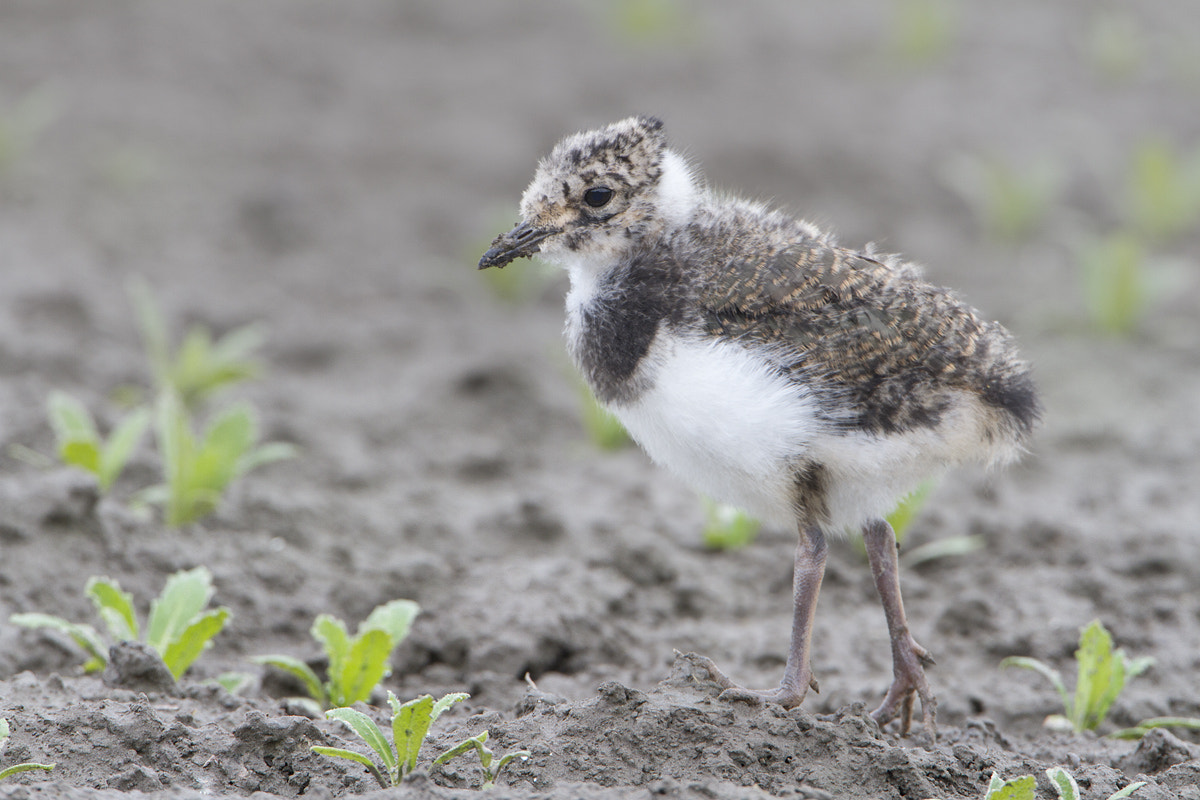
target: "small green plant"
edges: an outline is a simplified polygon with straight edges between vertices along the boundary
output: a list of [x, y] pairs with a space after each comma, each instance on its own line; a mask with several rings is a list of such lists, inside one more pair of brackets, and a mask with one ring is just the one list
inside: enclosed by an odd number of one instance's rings
[[[56, 764], [45, 764], [29, 762], [25, 762], [0, 769], [0, 781], [12, 776], [24, 772], [34, 770], [40, 770], [49, 771], [54, 769]], [[7, 740], [10, 735], [10, 730], [8, 722], [6, 718], [0, 718], [0, 752], [2, 752]]]
[[147, 285], [140, 280], [130, 284], [130, 292], [137, 312], [142, 336], [155, 380], [160, 389], [169, 388], [180, 398], [187, 409], [194, 412], [204, 400], [219, 390], [260, 375], [261, 365], [253, 356], [263, 343], [264, 335], [261, 326], [252, 324], [233, 330], [215, 342], [207, 327], [196, 325], [188, 330], [177, 352], [172, 354], [165, 320]]
[[81, 468], [96, 476], [101, 491], [108, 491], [116, 481], [144, 434], [150, 422], [149, 412], [144, 409], [136, 409], [125, 416], [112, 431], [107, 440], [102, 439], [91, 414], [79, 400], [61, 391], [53, 391], [48, 399], [48, 416], [56, 438], [58, 454], [63, 463]]
[[382, 763], [382, 769], [369, 757], [347, 749], [313, 745], [312, 750], [322, 755], [347, 759], [365, 765], [383, 788], [395, 786], [416, 768], [418, 755], [432, 725], [442, 713], [454, 704], [468, 698], [466, 693], [450, 693], [436, 701], [428, 694], [401, 704], [389, 690], [388, 701], [392, 709], [393, 742], [389, 743], [382, 730], [370, 717], [352, 708], [335, 708], [326, 712], [327, 718], [339, 720], [348, 725], [374, 752]]
[[739, 549], [748, 545], [755, 539], [761, 526], [760, 521], [733, 506], [717, 502], [702, 496], [701, 499], [706, 519], [703, 531], [703, 545], [709, 549], [722, 550]]
[[[1046, 774], [1050, 781], [1052, 786], [1059, 795], [1060, 800], [1081, 800], [1078, 785], [1074, 778], [1066, 769], [1059, 767], [1054, 767], [1046, 770]], [[1110, 795], [1106, 800], [1119, 800], [1130, 796], [1147, 783], [1143, 781], [1139, 781], [1129, 785]]]
[[1035, 164], [1024, 170], [1015, 169], [1000, 161], [993, 161], [983, 166], [982, 214], [987, 230], [996, 239], [1012, 242], [1025, 240], [1033, 233], [1047, 215], [1058, 188], [1058, 177], [1054, 170], [1045, 165]]
[[1142, 673], [1154, 663], [1152, 657], [1129, 658], [1122, 648], [1114, 651], [1111, 635], [1098, 620], [1094, 620], [1081, 630], [1079, 647], [1075, 654], [1077, 662], [1077, 677], [1074, 698], [1069, 695], [1059, 671], [1034, 658], [1013, 656], [1004, 659], [1000, 664], [1002, 668], [1011, 666], [1034, 670], [1047, 678], [1059, 693], [1063, 703], [1065, 715], [1055, 714], [1047, 717], [1045, 723], [1048, 727], [1078, 731], [1097, 730], [1128, 680]]
[[342, 620], [327, 614], [318, 615], [311, 629], [311, 634], [323, 647], [328, 659], [328, 680], [323, 681], [308, 664], [294, 657], [283, 655], [265, 655], [251, 659], [256, 663], [272, 666], [298, 678], [321, 710], [351, 705], [366, 700], [381, 680], [389, 675], [388, 659], [395, 648], [407, 637], [413, 620], [419, 611], [419, 606], [411, 600], [395, 600], [377, 607], [359, 626], [355, 635], [351, 636]]
[[[171, 574], [158, 598], [151, 603], [145, 642], [160, 655], [174, 677], [179, 678], [211, 643], [230, 618], [230, 610], [224, 607], [205, 610], [214, 593], [211, 573], [203, 566]], [[123, 591], [117, 581], [94, 577], [87, 582], [86, 590], [112, 641], [138, 641], [140, 632], [131, 594]], [[92, 626], [41, 613], [23, 613], [10, 616], [11, 624], [32, 628], [48, 628], [66, 634], [89, 655], [83, 667], [85, 672], [101, 671], [107, 666], [108, 651], [101, 636]]]
[[591, 441], [602, 450], [617, 450], [629, 444], [630, 438], [618, 418], [601, 405], [585, 382], [579, 380], [579, 386], [582, 421]]
[[1144, 314], [1149, 295], [1143, 247], [1135, 236], [1127, 232], [1117, 232], [1107, 237], [1084, 245], [1079, 254], [1087, 311], [1094, 325], [1103, 332], [1115, 335], [1126, 335], [1131, 333]]
[[[1033, 775], [1022, 776], [1005, 781], [993, 771], [983, 800], [1035, 800], [1036, 780]], [[1045, 771], [1060, 800], [1080, 800], [1078, 786], [1072, 775], [1066, 770], [1060, 767], [1053, 767]], [[1146, 782], [1138, 782], [1128, 786], [1109, 796], [1108, 800], [1119, 800], [1130, 796]]]
[[228, 486], [235, 480], [258, 466], [293, 457], [296, 451], [292, 445], [278, 442], [258, 445], [258, 431], [252, 407], [241, 402], [219, 413], [199, 439], [193, 432], [191, 419], [184, 404], [172, 390], [164, 390], [160, 396], [155, 413], [155, 430], [166, 482], [144, 489], [138, 496], [139, 502], [163, 506], [166, 523], [171, 526], [181, 526], [200, 519], [215, 510]]
[[1176, 717], [1156, 717], [1143, 720], [1133, 727], [1119, 730], [1109, 734], [1109, 738], [1128, 740], [1140, 739], [1154, 728], [1182, 728], [1195, 731], [1200, 731], [1200, 718]]
[[443, 753], [434, 760], [435, 764], [444, 764], [460, 755], [473, 749], [478, 755], [480, 761], [482, 776], [482, 783], [480, 788], [485, 790], [493, 787], [500, 773], [506, 765], [515, 759], [524, 760], [530, 758], [530, 752], [526, 750], [514, 751], [503, 756], [496, 760], [493, 751], [486, 746], [489, 733], [485, 730], [476, 736], [467, 739]]
[[1155, 242], [1175, 237], [1197, 224], [1200, 219], [1200, 149], [1187, 156], [1183, 155], [1166, 142], [1158, 139], [1151, 139], [1141, 143], [1134, 152], [1130, 168], [1128, 196], [1130, 217], [1135, 230]]

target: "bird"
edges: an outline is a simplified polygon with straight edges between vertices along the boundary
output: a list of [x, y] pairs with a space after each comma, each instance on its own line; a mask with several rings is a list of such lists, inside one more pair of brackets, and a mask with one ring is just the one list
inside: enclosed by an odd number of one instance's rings
[[722, 689], [718, 699], [798, 707], [810, 689], [820, 691], [811, 664], [813, 620], [831, 538], [860, 530], [888, 628], [893, 666], [891, 686], [871, 715], [881, 727], [897, 720], [901, 735], [908, 735], [917, 698], [928, 735], [936, 740], [936, 699], [923, 669], [934, 661], [910, 632], [900, 591], [896, 537], [885, 516], [920, 484], [959, 464], [1004, 465], [1023, 455], [1042, 412], [1030, 365], [1020, 357], [1013, 337], [1000, 323], [986, 320], [951, 291], [926, 282], [918, 265], [870, 245], [857, 249], [840, 246], [832, 234], [773, 207], [710, 189], [690, 160], [668, 144], [661, 119], [635, 115], [594, 130], [568, 135], [541, 160], [519, 204], [520, 222], [495, 238], [478, 263], [479, 269], [503, 267], [516, 259], [535, 255], [567, 272], [565, 336], [568, 351], [597, 398], [654, 461], [702, 492], [768, 522], [796, 528], [791, 639], [782, 679], [776, 688], [755, 691], [735, 683], [707, 656], [686, 655]]

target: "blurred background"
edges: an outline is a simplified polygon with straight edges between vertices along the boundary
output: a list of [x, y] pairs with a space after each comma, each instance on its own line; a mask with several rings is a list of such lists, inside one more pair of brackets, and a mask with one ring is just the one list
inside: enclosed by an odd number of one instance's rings
[[[588, 449], [578, 390], [561, 345], [563, 277], [525, 262], [479, 274], [475, 263], [494, 235], [509, 228], [537, 161], [561, 136], [642, 112], [663, 118], [668, 136], [718, 189], [770, 201], [835, 231], [844, 244], [902, 252], [1015, 333], [1047, 396], [1047, 423], [1025, 465], [994, 481], [951, 475], [920, 535], [984, 532], [1007, 574], [978, 559], [955, 580], [938, 571], [916, 588], [913, 619], [947, 619], [942, 674], [974, 675], [1008, 653], [1057, 654], [1098, 606], [1121, 617], [1116, 632], [1145, 650], [1176, 642], [1159, 675], [1187, 684], [1196, 652], [1177, 632], [1200, 618], [1177, 607], [1194, 575], [1200, 465], [1200, 23], [1193, 0], [1085, 1], [821, 0], [814, 2], [639, 0], [459, 3], [388, 0], [4, 0], [0, 5], [0, 477], [0, 535], [25, 546], [6, 551], [2, 609], [87, 613], [80, 572], [59, 576], [46, 547], [34, 470], [11, 446], [53, 454], [45, 398], [56, 387], [78, 396], [108, 430], [148, 372], [127, 281], [146, 279], [176, 340], [188, 322], [222, 333], [253, 322], [265, 323], [264, 378], [241, 391], [260, 409], [266, 437], [299, 445], [301, 457], [262, 472], [204, 525], [231, 538], [166, 534], [102, 503], [101, 536], [69, 541], [86, 569], [112, 569], [148, 598], [171, 569], [207, 562], [241, 627], [232, 649], [296, 651], [317, 611], [360, 617], [382, 600], [409, 596], [423, 603], [408, 666], [453, 665], [453, 681], [491, 668], [511, 691], [521, 673], [622, 665], [652, 686], [677, 640], [651, 630], [631, 645], [631, 618], [687, 628], [704, 652], [777, 652], [788, 606], [789, 531], [742, 556], [770, 576], [773, 609], [753, 647], [743, 648], [747, 619], [760, 619], [763, 578], [673, 546], [696, 541], [703, 514], [695, 498], [628, 449], [605, 459]], [[862, 697], [863, 672], [885, 676], [887, 664], [864, 661], [855, 641], [821, 701], [829, 708]], [[826, 591], [849, 596], [881, 636], [873, 590], [843, 579]], [[156, 461], [146, 445], [116, 497], [155, 480]], [[977, 712], [972, 689], [945, 693], [948, 717]], [[985, 619], [954, 623], [961, 595], [976, 594]], [[533, 585], [547, 610], [534, 613], [520, 601]], [[1123, 571], [1134, 558], [1155, 559], [1145, 574]], [[11, 646], [7, 672], [33, 663]], [[819, 623], [841, 633], [851, 611]], [[754, 663], [773, 681], [776, 667], [766, 656]], [[722, 613], [731, 620], [721, 635], [708, 622]], [[1035, 588], [1015, 581], [1046, 567]], [[107, 546], [129, 545], [117, 567]]]

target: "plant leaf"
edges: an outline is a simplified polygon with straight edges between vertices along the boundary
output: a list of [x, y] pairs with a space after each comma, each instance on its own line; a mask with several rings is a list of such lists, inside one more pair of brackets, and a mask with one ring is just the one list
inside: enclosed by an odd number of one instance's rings
[[321, 680], [308, 664], [301, 660], [290, 656], [282, 655], [265, 655], [250, 658], [251, 662], [270, 666], [290, 674], [302, 681], [310, 696], [318, 702], [323, 708], [329, 705], [328, 698]]
[[132, 595], [122, 590], [117, 582], [106, 578], [92, 577], [85, 586], [85, 593], [90, 597], [97, 612], [105, 624], [110, 636], [117, 641], [137, 641], [139, 637], [139, 628], [133, 606]]
[[331, 689], [330, 694], [333, 702], [342, 705], [367, 700], [372, 690], [388, 672], [388, 658], [392, 648], [390, 639], [385, 631], [374, 629], [365, 632], [351, 641], [349, 653], [338, 671], [330, 670]]
[[992, 784], [995, 788], [990, 787], [985, 800], [1035, 800], [1036, 779], [1030, 774], [1002, 782], [996, 787], [997, 779], [994, 775]]
[[208, 427], [196, 456], [194, 471], [196, 485], [219, 495], [238, 475], [239, 464], [245, 454], [251, 450], [257, 438], [257, 425], [249, 406], [238, 404], [222, 412]]
[[431, 711], [431, 723], [435, 721], [447, 710], [453, 705], [470, 697], [470, 694], [460, 692], [458, 693], [450, 693], [442, 697], [435, 702]]
[[191, 622], [180, 634], [177, 638], [169, 643], [163, 655], [163, 660], [174, 676], [178, 679], [211, 643], [211, 639], [223, 629], [231, 614], [228, 608], [222, 607], [202, 614]]
[[418, 604], [410, 600], [395, 600], [376, 607], [370, 614], [359, 626], [358, 630], [359, 636], [371, 629], [383, 631], [388, 637], [393, 648], [407, 637], [413, 620], [420, 610]]
[[[350, 638], [345, 625], [343, 621], [328, 614], [320, 614], [316, 618], [310, 631], [311, 635], [322, 644], [329, 662], [327, 670], [330, 677], [331, 691], [327, 694], [331, 695], [335, 676], [341, 673], [350, 650]], [[329, 702], [341, 705], [330, 696]]]
[[489, 733], [485, 730], [476, 736], [467, 739], [452, 747], [437, 757], [433, 763], [438, 764], [443, 764], [472, 749], [480, 753], [481, 762], [482, 764], [482, 756]]
[[1061, 800], [1079, 800], [1079, 790], [1078, 785], [1072, 775], [1066, 770], [1060, 767], [1054, 767], [1046, 770], [1046, 774], [1050, 780], [1051, 784]]
[[1119, 800], [1130, 796], [1147, 783], [1144, 781], [1139, 781], [1125, 787], [1109, 796], [1108, 800]]
[[96, 630], [87, 624], [73, 623], [55, 616], [34, 612], [11, 615], [9, 619], [11, 624], [34, 629], [46, 627], [67, 635], [88, 654], [89, 659], [84, 665], [84, 670], [89, 673], [101, 670], [107, 665], [107, 649]]
[[401, 777], [410, 773], [415, 769], [419, 752], [432, 723], [433, 698], [429, 695], [424, 695], [397, 706], [393, 703], [394, 712], [392, 721], [399, 773]]
[[1069, 715], [1071, 711], [1071, 700], [1061, 676], [1058, 671], [1041, 661], [1033, 658], [1018, 656], [1011, 656], [1004, 659], [1000, 662], [1000, 668], [1015, 667], [1033, 670], [1047, 678], [1058, 692]]
[[1107, 738], [1122, 739], [1140, 739], [1151, 729], [1163, 727], [1167, 728], [1174, 727], [1180, 727], [1191, 730], [1200, 730], [1200, 718], [1174, 717], [1158, 717], [1142, 720], [1133, 727], [1119, 730], [1109, 734]]
[[380, 728], [372, 719], [361, 712], [351, 708], [342, 707], [333, 709], [326, 712], [326, 717], [330, 719], [336, 719], [346, 724], [375, 751], [390, 772], [394, 770], [397, 762], [395, 753], [386, 740]]
[[242, 455], [235, 466], [235, 474], [239, 476], [243, 475], [258, 467], [271, 463], [296, 457], [300, 450], [293, 444], [282, 442], [270, 442], [253, 449]]
[[56, 763], [47, 764], [33, 763], [22, 763], [0, 770], [0, 781], [14, 775], [33, 770], [42, 770], [49, 771], [55, 769]]
[[91, 414], [80, 400], [64, 392], [55, 390], [51, 392], [48, 401], [48, 416], [53, 430], [60, 445], [65, 442], [85, 442], [98, 446], [100, 439]]
[[169, 361], [169, 347], [167, 329], [164, 317], [146, 281], [139, 277], [129, 280], [128, 289], [138, 318], [139, 328], [156, 383], [161, 387], [168, 383]]
[[376, 765], [366, 756], [346, 749], [323, 746], [311, 746], [311, 750], [320, 754], [332, 757], [337, 757], [350, 760], [365, 765], [380, 784], [382, 788], [388, 788], [389, 785]]
[[98, 475], [101, 490], [107, 491], [119, 476], [132, 453], [139, 443], [150, 423], [150, 412], [142, 407], [126, 415], [111, 433], [99, 456]]
[[160, 596], [152, 602], [147, 634], [147, 643], [162, 655], [171, 643], [177, 641], [207, 605], [213, 594], [212, 577], [207, 567], [199, 566], [189, 570], [177, 572], [169, 577]]
[[1094, 620], [1081, 631], [1079, 648], [1075, 653], [1078, 664], [1078, 674], [1073, 712], [1069, 715], [1078, 730], [1094, 730], [1102, 723], [1109, 709], [1124, 686], [1125, 678], [1123, 659], [1114, 656], [1111, 636], [1098, 619]]

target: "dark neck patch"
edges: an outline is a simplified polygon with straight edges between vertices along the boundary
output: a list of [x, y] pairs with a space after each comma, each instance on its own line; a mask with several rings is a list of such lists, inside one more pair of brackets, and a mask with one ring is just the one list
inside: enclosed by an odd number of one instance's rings
[[685, 301], [684, 292], [680, 284], [681, 271], [672, 259], [655, 258], [641, 249], [603, 279], [592, 302], [581, 311], [581, 332], [573, 348], [575, 357], [597, 397], [603, 402], [629, 402], [641, 391], [636, 379], [637, 367], [648, 352], [662, 322], [680, 322]]

